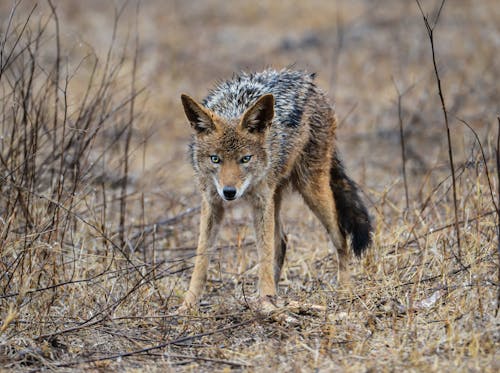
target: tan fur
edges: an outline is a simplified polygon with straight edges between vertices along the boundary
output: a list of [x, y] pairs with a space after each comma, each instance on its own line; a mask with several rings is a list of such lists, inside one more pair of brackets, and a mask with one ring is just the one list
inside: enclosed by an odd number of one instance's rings
[[[345, 235], [358, 227], [356, 219], [370, 227], [366, 211], [359, 199], [355, 185], [344, 173], [335, 151], [335, 140], [336, 120], [333, 110], [322, 93], [306, 77], [298, 92], [280, 87], [273, 94], [265, 92], [245, 108], [244, 104], [237, 116], [227, 113], [221, 104], [226, 96], [212, 103], [209, 98], [204, 106], [185, 94], [181, 97], [187, 117], [195, 133], [192, 149], [193, 163], [203, 195], [200, 226], [200, 234], [194, 271], [183, 304], [183, 310], [195, 306], [206, 282], [208, 263], [207, 251], [213, 248], [226, 203], [222, 200], [241, 198], [249, 202], [252, 208], [259, 263], [259, 280], [258, 289], [261, 297], [275, 296], [288, 242], [279, 217], [284, 189], [290, 185], [302, 195], [306, 203], [323, 224], [337, 250], [340, 268], [345, 269], [348, 256], [348, 250]], [[350, 213], [348, 229], [340, 225], [336, 201], [351, 203], [350, 198], [360, 205]], [[296, 97], [291, 94], [303, 96], [301, 110], [291, 107], [284, 97]], [[295, 110], [300, 114], [300, 123], [288, 123], [284, 118]], [[227, 101], [228, 106], [234, 105], [234, 101]], [[278, 94], [283, 90], [283, 98]]]

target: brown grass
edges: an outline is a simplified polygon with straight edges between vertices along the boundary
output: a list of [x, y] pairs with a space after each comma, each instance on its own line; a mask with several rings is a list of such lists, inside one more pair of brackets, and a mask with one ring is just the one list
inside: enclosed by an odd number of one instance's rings
[[[497, 143], [500, 64], [497, 57], [500, 14], [495, 1], [450, 1], [445, 5], [434, 33], [436, 60], [448, 116], [454, 161], [461, 252], [458, 248], [447, 142], [428, 36], [417, 3], [400, 1], [274, 2], [168, 2], [156, 0], [125, 3], [114, 9], [109, 1], [64, 1], [0, 3], [0, 368], [7, 370], [131, 370], [369, 371], [499, 371], [498, 296], [499, 292]], [[325, 305], [326, 313], [296, 315], [300, 325], [292, 326], [261, 318], [246, 301], [255, 294], [256, 256], [246, 206], [238, 206], [228, 214], [217, 251], [213, 252], [209, 282], [198, 316], [179, 317], [174, 314], [189, 280], [196, 241], [199, 197], [185, 149], [190, 135], [178, 98], [183, 91], [200, 99], [215, 80], [229, 77], [235, 71], [292, 65], [318, 72], [318, 84], [330, 94], [341, 120], [338, 143], [350, 173], [362, 186], [376, 225], [373, 247], [361, 261], [353, 260], [351, 282], [338, 283], [333, 250], [321, 226], [295, 194], [288, 197], [284, 217], [291, 247], [286, 260], [280, 288], [282, 298]], [[421, 1], [431, 26], [441, 2]]]

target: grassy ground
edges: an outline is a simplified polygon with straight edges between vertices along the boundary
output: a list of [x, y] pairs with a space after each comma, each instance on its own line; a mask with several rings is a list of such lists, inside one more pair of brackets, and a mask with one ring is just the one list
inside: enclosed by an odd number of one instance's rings
[[[44, 2], [0, 3], [0, 322], [0, 370], [133, 370], [366, 371], [499, 371], [499, 347], [497, 221], [498, 186], [496, 159], [500, 90], [499, 84], [500, 10], [495, 1], [448, 1], [433, 32], [437, 62], [449, 119], [454, 160], [460, 242], [457, 236], [447, 140], [428, 35], [418, 5], [411, 1], [292, 1], [282, 2], [168, 1], [118, 2], [72, 1]], [[215, 80], [229, 78], [234, 71], [290, 66], [317, 72], [317, 83], [329, 94], [339, 116], [338, 145], [350, 174], [362, 187], [376, 228], [373, 247], [361, 260], [352, 260], [350, 281], [338, 284], [334, 252], [323, 229], [296, 194], [287, 197], [283, 217], [291, 245], [279, 286], [282, 298], [325, 305], [326, 312], [297, 315], [299, 325], [288, 325], [261, 318], [247, 302], [256, 289], [256, 255], [246, 206], [238, 206], [228, 214], [216, 251], [212, 253], [209, 281], [198, 316], [175, 317], [191, 272], [197, 237], [200, 200], [187, 155], [190, 128], [183, 116], [179, 97], [184, 91], [201, 100]], [[422, 0], [422, 7], [432, 26], [441, 3]]]

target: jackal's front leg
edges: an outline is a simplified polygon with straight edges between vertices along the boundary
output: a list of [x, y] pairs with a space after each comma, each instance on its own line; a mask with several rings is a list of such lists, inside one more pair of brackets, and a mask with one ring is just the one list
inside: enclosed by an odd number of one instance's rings
[[204, 288], [206, 281], [209, 262], [208, 252], [213, 248], [223, 215], [223, 210], [222, 203], [215, 198], [208, 195], [203, 195], [200, 220], [200, 231], [197, 249], [194, 270], [190, 282], [189, 289], [186, 293], [180, 311], [185, 311], [196, 306], [199, 298]]
[[275, 205], [272, 195], [269, 197], [262, 197], [253, 206], [254, 223], [256, 238], [256, 242], [259, 260], [259, 283], [258, 288], [260, 297], [263, 298], [276, 295], [275, 270], [275, 247], [274, 243], [275, 237]]

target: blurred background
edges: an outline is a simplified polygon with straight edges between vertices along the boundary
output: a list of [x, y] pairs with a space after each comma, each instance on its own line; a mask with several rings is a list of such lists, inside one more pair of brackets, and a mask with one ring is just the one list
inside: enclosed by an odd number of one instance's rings
[[[139, 107], [143, 119], [134, 125], [147, 141], [145, 169], [166, 178], [152, 182], [167, 190], [186, 187], [191, 177], [184, 150], [190, 134], [179, 103], [179, 94], [186, 92], [201, 100], [216, 81], [230, 78], [234, 72], [259, 70], [268, 67], [278, 68], [291, 67], [317, 73], [317, 82], [335, 105], [341, 124], [338, 134], [340, 147], [348, 168], [355, 178], [369, 189], [380, 190], [400, 175], [400, 149], [398, 109], [398, 90], [401, 94], [402, 118], [407, 142], [408, 168], [416, 183], [420, 174], [446, 158], [443, 118], [438, 99], [429, 41], [420, 12], [415, 2], [391, 0], [315, 1], [161, 1], [150, 0], [137, 3], [130, 0], [125, 6], [117, 26], [117, 44], [128, 46], [130, 55], [138, 38], [137, 86], [144, 89]], [[458, 161], [464, 161], [469, 144], [470, 132], [463, 133], [464, 127], [455, 120], [456, 115], [489, 135], [498, 110], [500, 64], [495, 57], [499, 47], [499, 7], [492, 1], [453, 0], [447, 4], [435, 32], [437, 59], [447, 106], [452, 121]], [[86, 82], [84, 57], [93, 52], [102, 59], [111, 43], [115, 14], [125, 5], [120, 1], [54, 1], [61, 24], [62, 58], [69, 62], [69, 69], [80, 70], [72, 83]], [[422, 1], [422, 7], [432, 21], [439, 7], [440, 1]], [[50, 14], [46, 3], [40, 1], [32, 16], [42, 19]], [[12, 2], [4, 0], [0, 6], [2, 19], [7, 19]], [[20, 6], [27, 13], [35, 2], [23, 1]], [[142, 166], [141, 155], [135, 154], [134, 159]]]

